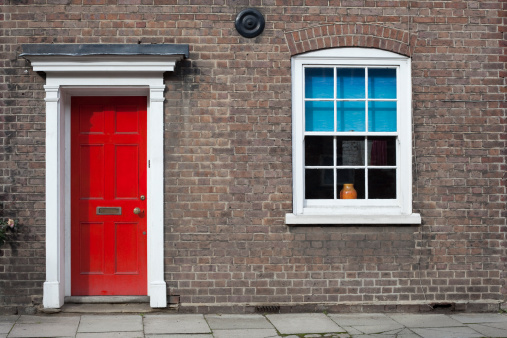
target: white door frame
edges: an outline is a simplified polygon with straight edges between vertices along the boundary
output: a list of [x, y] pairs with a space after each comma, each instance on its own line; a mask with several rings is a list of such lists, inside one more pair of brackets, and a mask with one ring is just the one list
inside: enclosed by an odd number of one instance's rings
[[167, 307], [166, 283], [164, 277], [164, 187], [163, 183], [164, 153], [164, 111], [163, 107], [165, 87], [163, 77], [164, 71], [173, 71], [177, 61], [182, 59], [182, 55], [159, 57], [124, 57], [100, 55], [83, 58], [69, 57], [30, 57], [34, 71], [46, 71], [45, 99], [46, 103], [46, 280], [43, 287], [43, 304], [45, 308], [60, 308], [64, 303], [64, 296], [71, 296], [70, 227], [71, 222], [70, 207], [70, 119], [71, 115], [70, 100], [72, 96], [147, 96], [147, 154], [148, 164], [147, 187], [147, 262], [148, 274], [147, 281], [151, 307]]

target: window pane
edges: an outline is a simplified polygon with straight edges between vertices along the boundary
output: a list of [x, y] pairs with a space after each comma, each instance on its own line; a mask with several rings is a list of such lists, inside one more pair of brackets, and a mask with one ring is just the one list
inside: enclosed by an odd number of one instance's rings
[[337, 104], [337, 131], [365, 131], [365, 102], [363, 101], [358, 102], [356, 101], [348, 102], [350, 101], [338, 101]]
[[332, 101], [306, 101], [305, 104], [305, 131], [334, 131], [334, 105]]
[[368, 97], [375, 99], [396, 99], [396, 69], [377, 69], [370, 68], [368, 71]]
[[337, 68], [337, 99], [351, 99], [355, 98], [364, 99], [365, 97], [365, 68]]
[[397, 131], [397, 102], [393, 101], [370, 101], [368, 104], [368, 125], [369, 131], [376, 132], [393, 132]]
[[337, 165], [356, 166], [360, 166], [364, 165], [364, 159], [365, 141], [364, 137], [337, 137], [337, 149], [336, 147], [337, 155]]
[[396, 137], [368, 137], [368, 164], [372, 166], [396, 166]]
[[333, 98], [333, 92], [334, 88], [333, 83], [333, 68], [305, 68], [305, 98]]
[[343, 184], [353, 184], [355, 189], [357, 193], [357, 199], [365, 199], [365, 169], [338, 169], [337, 172], [337, 183], [336, 181], [337, 187], [338, 197], [339, 199], [339, 193], [343, 188]]
[[368, 172], [368, 193], [369, 199], [396, 199], [396, 169], [369, 169]]
[[305, 169], [305, 199], [333, 199], [334, 197], [333, 181], [334, 181], [333, 173], [333, 169]]
[[311, 136], [307, 136], [305, 139], [305, 166], [333, 166], [333, 137]]

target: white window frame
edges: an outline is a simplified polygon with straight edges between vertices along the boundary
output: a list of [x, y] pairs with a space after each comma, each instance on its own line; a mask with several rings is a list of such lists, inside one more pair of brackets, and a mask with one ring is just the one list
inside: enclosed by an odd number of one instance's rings
[[[293, 57], [291, 62], [292, 74], [293, 174], [293, 213], [286, 214], [286, 224], [421, 224], [421, 219], [419, 214], [412, 213], [412, 119], [411, 76], [411, 60], [407, 57], [383, 50], [360, 48], [336, 48], [311, 52]], [[398, 136], [397, 159], [397, 198], [388, 200], [304, 200], [304, 175], [305, 170], [304, 155], [304, 66], [320, 66], [365, 67], [397, 67], [397, 92], [398, 104], [396, 133], [381, 133], [382, 135], [393, 134]], [[330, 132], [329, 135], [350, 136], [360, 136], [360, 133], [349, 134], [341, 132]]]

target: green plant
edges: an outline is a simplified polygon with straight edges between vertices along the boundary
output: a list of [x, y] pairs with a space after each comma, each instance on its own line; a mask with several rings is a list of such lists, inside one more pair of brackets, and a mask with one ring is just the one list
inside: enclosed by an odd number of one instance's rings
[[0, 220], [0, 246], [4, 244], [6, 242], [13, 239], [16, 236], [18, 228], [18, 222], [17, 220], [9, 219], [7, 220], [3, 219], [5, 220]]

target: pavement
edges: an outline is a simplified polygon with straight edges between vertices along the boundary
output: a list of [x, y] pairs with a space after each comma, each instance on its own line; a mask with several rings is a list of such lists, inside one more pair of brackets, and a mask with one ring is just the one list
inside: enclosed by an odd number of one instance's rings
[[100, 314], [59, 314], [50, 315], [24, 315], [0, 316], [0, 338], [9, 337], [49, 337], [106, 338], [114, 337], [129, 338], [255, 338], [284, 337], [288, 338], [347, 337], [361, 338], [365, 337], [378, 338], [396, 337], [411, 338], [419, 337], [428, 338], [507, 337], [507, 314], [491, 313], [421, 314], [391, 313], [382, 314], [378, 313], [338, 314], [312, 313], [286, 314], [207, 314]]

